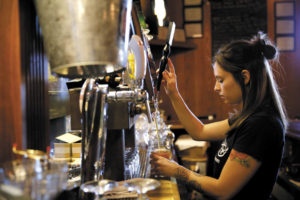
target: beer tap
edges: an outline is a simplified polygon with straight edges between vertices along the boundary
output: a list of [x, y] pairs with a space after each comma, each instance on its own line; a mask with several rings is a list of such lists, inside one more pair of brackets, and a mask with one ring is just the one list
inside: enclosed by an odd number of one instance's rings
[[176, 22], [170, 22], [169, 24], [168, 31], [167, 40], [165, 45], [163, 49], [163, 54], [160, 61], [159, 70], [158, 78], [157, 83], [156, 99], [158, 99], [158, 95], [160, 90], [161, 83], [163, 76], [163, 74], [162, 74], [165, 69], [168, 62], [168, 58], [170, 54], [171, 50], [171, 48], [175, 31], [176, 24], [174, 23]]
[[[145, 112], [148, 118], [149, 123], [151, 123], [151, 113], [149, 99], [148, 94], [145, 90], [139, 89], [134, 89], [136, 90], [120, 91], [110, 91], [107, 96], [107, 101], [108, 103], [113, 102], [133, 102], [135, 106], [131, 109], [131, 115], [133, 116], [136, 114], [140, 114], [141, 112]], [[141, 103], [144, 103], [146, 108], [147, 109], [144, 109], [142, 108]]]

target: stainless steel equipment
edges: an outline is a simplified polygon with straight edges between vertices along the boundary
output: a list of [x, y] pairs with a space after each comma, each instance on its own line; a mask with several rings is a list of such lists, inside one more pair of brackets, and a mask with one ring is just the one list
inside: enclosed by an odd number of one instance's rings
[[83, 121], [82, 148], [82, 166], [81, 183], [92, 180], [98, 180], [103, 178], [114, 180], [124, 180], [125, 172], [125, 162], [124, 158], [125, 148], [125, 132], [127, 131], [126, 135], [127, 141], [130, 145], [134, 146], [134, 115], [140, 113], [136, 108], [141, 104], [145, 104], [147, 109], [147, 113], [150, 113], [148, 94], [146, 91], [138, 89], [134, 90], [124, 87], [109, 91], [108, 84], [98, 84], [95, 79], [87, 79], [82, 87], [80, 97]]
[[[46, 50], [52, 70], [60, 76], [72, 78], [87, 78], [81, 89], [80, 96], [80, 103], [82, 126], [82, 146], [81, 183], [102, 179], [125, 180], [125, 146], [135, 146], [135, 132], [134, 127], [135, 115], [145, 111], [148, 115], [148, 119], [151, 120], [148, 92], [143, 88], [144, 76], [139, 76], [139, 80], [135, 80], [135, 84], [121, 83], [117, 74], [126, 70], [129, 39], [129, 27], [132, 0], [79, 0], [75, 1], [59, 0], [35, 0], [36, 6], [42, 30]], [[135, 45], [139, 48], [142, 42]], [[138, 65], [134, 67], [147, 67]], [[143, 52], [143, 46], [139, 52]], [[145, 107], [144, 111], [140, 107]]]
[[132, 0], [77, 0], [73, 1], [65, 0], [35, 0], [35, 3], [43, 35], [46, 52], [53, 72], [57, 73], [58, 75], [72, 78], [79, 77], [95, 77], [104, 75], [112, 72], [124, 70], [127, 60], [127, 54], [129, 35], [130, 12], [132, 5]]
[[83, 120], [82, 129], [82, 154], [81, 177], [81, 183], [93, 180], [98, 180], [103, 177], [103, 172], [106, 144], [106, 110], [107, 112], [106, 96], [108, 89], [108, 85], [99, 85], [95, 83], [95, 79], [87, 79], [84, 84], [82, 88], [80, 96], [81, 100], [82, 116]]
[[107, 96], [108, 108], [108, 121], [107, 125], [108, 131], [107, 147], [107, 151], [105, 161], [105, 172], [104, 177], [108, 179], [117, 180], [125, 180], [125, 148], [130, 146], [133, 151], [129, 152], [129, 156], [134, 156], [135, 140], [135, 129], [134, 125], [135, 119], [135, 115], [140, 113], [139, 105], [144, 104], [146, 108], [145, 112], [148, 113], [148, 119], [152, 120], [150, 114], [151, 113], [149, 104], [148, 93], [145, 91], [140, 89], [132, 90], [128, 88], [124, 87], [119, 91], [110, 91]]

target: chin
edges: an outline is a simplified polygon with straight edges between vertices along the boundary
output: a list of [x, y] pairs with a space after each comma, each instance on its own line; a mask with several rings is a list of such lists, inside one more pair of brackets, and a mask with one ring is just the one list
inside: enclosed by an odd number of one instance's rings
[[222, 99], [225, 104], [230, 104], [230, 103], [227, 99], [223, 98]]

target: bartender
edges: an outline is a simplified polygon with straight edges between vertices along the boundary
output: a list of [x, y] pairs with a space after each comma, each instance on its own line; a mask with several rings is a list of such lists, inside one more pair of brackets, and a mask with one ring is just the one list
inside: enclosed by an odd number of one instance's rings
[[226, 103], [238, 107], [237, 111], [224, 120], [208, 124], [204, 124], [191, 112], [178, 91], [175, 71], [172, 61], [168, 60], [169, 71], [163, 71], [163, 84], [179, 119], [181, 123], [194, 140], [214, 141], [219, 140], [223, 141], [214, 158], [214, 172], [212, 177], [204, 176], [196, 173], [154, 153], [151, 154], [151, 163], [154, 173], [166, 176], [174, 177], [185, 182], [209, 198], [218, 199], [236, 199], [243, 200], [247, 199], [264, 200], [269, 198], [276, 180], [283, 152], [285, 131], [287, 127], [287, 115], [269, 64], [270, 59], [276, 61], [278, 54], [277, 48], [271, 42], [264, 33], [260, 32], [250, 40], [239, 40], [231, 42], [220, 49], [215, 56], [213, 64], [213, 70], [216, 81], [214, 89]]

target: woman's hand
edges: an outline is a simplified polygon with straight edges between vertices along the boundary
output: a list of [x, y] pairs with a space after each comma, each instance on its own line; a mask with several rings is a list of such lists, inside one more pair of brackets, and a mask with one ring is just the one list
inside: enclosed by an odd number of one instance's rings
[[176, 75], [175, 73], [175, 69], [173, 64], [170, 58], [168, 58], [168, 63], [169, 71], [165, 70], [163, 73], [163, 78], [162, 82], [164, 85], [165, 90], [167, 95], [170, 97], [174, 96], [174, 95], [178, 94], [177, 81]]
[[151, 174], [158, 175], [162, 175], [168, 177], [175, 177], [177, 169], [180, 167], [175, 161], [169, 160], [168, 159], [161, 156], [160, 156], [154, 152], [152, 152], [150, 156], [151, 160], [150, 159], [151, 169]]

